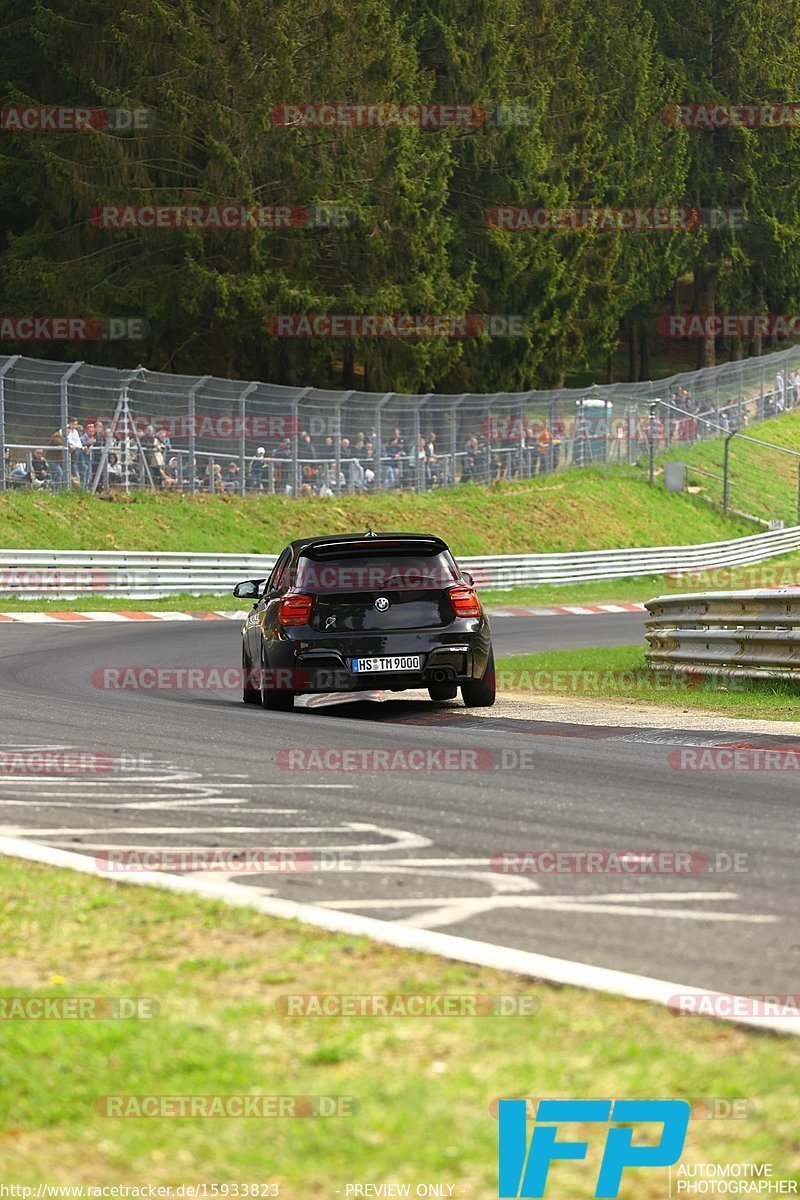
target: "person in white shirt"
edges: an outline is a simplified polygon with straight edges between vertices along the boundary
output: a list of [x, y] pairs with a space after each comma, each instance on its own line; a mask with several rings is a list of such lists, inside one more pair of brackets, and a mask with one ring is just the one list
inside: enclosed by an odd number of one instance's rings
[[777, 412], [783, 412], [785, 407], [784, 396], [784, 381], [782, 373], [780, 371], [776, 374], [775, 381], [775, 408]]
[[84, 454], [82, 439], [78, 427], [77, 419], [73, 418], [68, 422], [67, 435], [67, 446], [69, 451], [70, 469], [70, 474], [73, 481], [82, 484], [83, 478], [82, 465]]

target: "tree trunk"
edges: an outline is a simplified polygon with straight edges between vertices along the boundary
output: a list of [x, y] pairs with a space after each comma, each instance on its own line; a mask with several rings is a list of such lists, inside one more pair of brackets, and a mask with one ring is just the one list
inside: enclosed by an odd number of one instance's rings
[[628, 337], [629, 379], [630, 383], [639, 381], [639, 348], [638, 344], [636, 322], [629, 316], [626, 320]]
[[[695, 289], [695, 312], [706, 317], [715, 315], [715, 300], [716, 282], [714, 268], [708, 265], [696, 266], [694, 273]], [[714, 335], [709, 333], [706, 337], [702, 338], [698, 345], [697, 369], [714, 366], [716, 361], [716, 345]]]
[[640, 366], [640, 378], [647, 381], [650, 377], [649, 337], [645, 322], [643, 320], [639, 322]]

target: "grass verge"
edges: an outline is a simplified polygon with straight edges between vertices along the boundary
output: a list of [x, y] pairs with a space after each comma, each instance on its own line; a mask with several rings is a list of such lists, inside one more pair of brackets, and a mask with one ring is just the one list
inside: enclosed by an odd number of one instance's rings
[[295, 537], [373, 528], [387, 530], [423, 530], [444, 536], [457, 555], [537, 552], [696, 543], [737, 537], [755, 532], [753, 523], [722, 513], [698, 497], [666, 492], [662, 486], [650, 487], [645, 472], [625, 465], [570, 471], [525, 482], [502, 483], [486, 488], [464, 486], [421, 494], [382, 493], [358, 497], [298, 500], [283, 496], [180, 496], [143, 493], [100, 498], [83, 494], [8, 493], [0, 497], [0, 546], [8, 549], [145, 550], [200, 552], [272, 553]]
[[[0, 965], [7, 980], [0, 996], [149, 996], [159, 1001], [161, 1014], [151, 1020], [64, 1021], [4, 1020], [0, 1065], [0, 1136], [5, 1182], [87, 1184], [276, 1181], [285, 1200], [333, 1194], [348, 1182], [382, 1183], [450, 1182], [465, 1200], [496, 1195], [496, 1125], [488, 1106], [498, 1096], [746, 1097], [752, 1102], [747, 1120], [692, 1120], [683, 1161], [771, 1161], [780, 1178], [800, 1170], [796, 1126], [800, 1042], [694, 1019], [680, 1019], [655, 1006], [543, 984], [287, 923], [192, 897], [118, 885], [15, 860], [0, 858]], [[358, 1116], [326, 1119], [112, 1119], [95, 1111], [98, 1096], [117, 1095], [260, 1094], [352, 1096], [361, 1103]], [[277, 998], [288, 993], [354, 993], [392, 993], [526, 995], [540, 1002], [536, 1016], [411, 1018], [287, 1018], [276, 1013]], [[640, 1171], [624, 1180], [620, 1200], [661, 1200], [666, 1193], [666, 1171]], [[564, 1162], [556, 1168], [562, 1189], [576, 1200], [594, 1195], [594, 1171]]]
[[665, 706], [745, 718], [784, 720], [800, 720], [800, 686], [795, 683], [779, 681], [711, 678], [706, 679], [676, 672], [675, 676], [652, 671], [646, 664], [644, 648], [640, 645], [552, 651], [535, 654], [505, 657], [497, 660], [497, 689], [531, 695], [563, 696], [576, 699], [606, 697], [653, 707]]
[[[746, 436], [793, 451], [794, 455], [736, 437], [732, 438], [729, 447], [730, 484], [730, 503], [733, 508], [766, 519], [781, 518], [790, 526], [798, 521], [798, 466], [800, 459], [800, 411], [794, 411], [742, 430]], [[660, 459], [678, 459], [688, 464], [690, 483], [700, 486], [704, 495], [718, 503], [722, 502], [722, 482], [724, 455], [724, 438], [720, 437], [690, 447], [678, 446]], [[712, 479], [691, 471], [694, 466], [717, 478]]]

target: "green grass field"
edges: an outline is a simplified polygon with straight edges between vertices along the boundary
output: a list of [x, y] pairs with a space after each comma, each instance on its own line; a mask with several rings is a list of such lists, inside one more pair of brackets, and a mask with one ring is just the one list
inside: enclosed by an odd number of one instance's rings
[[671, 674], [652, 671], [646, 663], [644, 645], [552, 651], [535, 654], [506, 657], [497, 660], [497, 690], [517, 692], [522, 696], [560, 696], [576, 699], [605, 698], [636, 703], [637, 707], [678, 707], [687, 712], [716, 713], [733, 717], [795, 721], [800, 719], [800, 683], [716, 678], [699, 679], [676, 671], [674, 679]]
[[6, 549], [145, 550], [157, 551], [271, 553], [295, 537], [366, 529], [423, 530], [443, 535], [456, 554], [469, 555], [598, 549], [642, 545], [680, 545], [731, 538], [755, 532], [752, 523], [722, 514], [698, 497], [667, 493], [661, 486], [650, 488], [645, 473], [633, 467], [617, 466], [572, 471], [531, 481], [503, 483], [484, 488], [467, 486], [419, 495], [386, 493], [360, 497], [296, 500], [288, 497], [182, 496], [139, 494], [98, 498], [78, 493], [59, 495], [17, 493], [0, 496], [0, 546]]
[[[730, 440], [730, 507], [766, 519], [782, 519], [789, 525], [798, 524], [798, 471], [800, 463], [800, 411], [796, 411], [746, 428], [742, 432], [748, 437], [775, 444], [798, 453], [797, 457], [735, 437]], [[677, 446], [661, 459], [677, 459], [719, 477], [723, 474], [724, 438], [716, 438], [690, 448]], [[704, 495], [721, 505], [723, 493], [722, 483], [689, 471], [689, 482], [700, 487]]]
[[[0, 1002], [17, 997], [150, 997], [161, 1007], [153, 1020], [3, 1020], [0, 1047], [0, 1144], [4, 1183], [81, 1185], [277, 1182], [284, 1200], [336, 1195], [349, 1182], [416, 1184], [433, 1181], [455, 1185], [453, 1196], [479, 1200], [496, 1195], [496, 1124], [489, 1107], [500, 1096], [679, 1096], [695, 1101], [683, 1161], [770, 1161], [777, 1177], [799, 1177], [796, 1119], [800, 1042], [694, 1018], [679, 1018], [656, 1006], [546, 984], [390, 948], [190, 897], [113, 883], [10, 859], [0, 859]], [[347, 1095], [360, 1103], [358, 1115], [323, 1119], [116, 1118], [101, 1116], [95, 1106], [102, 1095]], [[317, 993], [505, 995], [535, 998], [535, 1015], [448, 1017], [287, 1017], [279, 1014], [279, 996]], [[663, 1200], [667, 1193], [666, 1171], [638, 1171], [624, 1179], [619, 1200]], [[557, 1195], [586, 1200], [594, 1194], [594, 1169], [562, 1163]], [[747, 1119], [701, 1119], [703, 1099], [749, 1100]]]

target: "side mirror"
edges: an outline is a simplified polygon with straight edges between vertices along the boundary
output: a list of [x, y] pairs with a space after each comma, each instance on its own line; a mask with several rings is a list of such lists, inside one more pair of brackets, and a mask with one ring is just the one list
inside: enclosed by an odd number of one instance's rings
[[244, 581], [236, 585], [233, 591], [233, 595], [238, 598], [245, 599], [257, 599], [261, 593], [261, 589], [265, 582], [264, 578], [259, 580], [250, 580]]
[[464, 570], [462, 573], [468, 584], [472, 587], [474, 587], [474, 579], [470, 572]]

